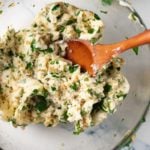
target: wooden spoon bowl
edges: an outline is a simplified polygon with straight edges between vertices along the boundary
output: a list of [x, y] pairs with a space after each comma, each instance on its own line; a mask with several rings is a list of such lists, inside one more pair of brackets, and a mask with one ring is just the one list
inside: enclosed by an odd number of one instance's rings
[[67, 41], [68, 46], [66, 52], [66, 58], [72, 61], [73, 63], [78, 64], [84, 69], [92, 76], [96, 74], [97, 70], [101, 68], [104, 64], [108, 63], [112, 58], [130, 49], [141, 45], [148, 44], [150, 43], [150, 30], [147, 30], [135, 36], [128, 39], [114, 44], [104, 45], [99, 44], [95, 45], [91, 44], [89, 41], [83, 40], [71, 40]]

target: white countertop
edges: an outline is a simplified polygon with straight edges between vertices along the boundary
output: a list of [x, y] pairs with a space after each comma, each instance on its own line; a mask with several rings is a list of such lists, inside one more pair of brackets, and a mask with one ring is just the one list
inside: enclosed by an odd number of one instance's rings
[[[150, 150], [150, 109], [147, 115], [146, 120], [142, 125], [136, 134], [136, 138], [134, 142], [133, 141], [131, 148], [132, 146], [131, 150]], [[134, 7], [143, 19], [144, 22], [148, 29], [149, 28], [150, 30], [150, 0], [131, 0]]]

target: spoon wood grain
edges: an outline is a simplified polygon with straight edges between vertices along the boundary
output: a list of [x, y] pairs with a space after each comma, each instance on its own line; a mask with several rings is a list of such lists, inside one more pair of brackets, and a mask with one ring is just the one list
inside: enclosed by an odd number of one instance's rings
[[89, 42], [90, 41], [82, 40], [71, 40], [67, 41], [68, 46], [66, 52], [66, 58], [72, 61], [73, 63], [78, 64], [84, 69], [91, 75], [95, 75], [97, 69], [100, 69], [103, 65], [107, 63], [114, 57], [130, 49], [141, 45], [148, 44], [150, 43], [150, 30], [147, 30], [135, 36], [123, 41], [117, 43], [105, 45], [100, 44], [94, 45]]

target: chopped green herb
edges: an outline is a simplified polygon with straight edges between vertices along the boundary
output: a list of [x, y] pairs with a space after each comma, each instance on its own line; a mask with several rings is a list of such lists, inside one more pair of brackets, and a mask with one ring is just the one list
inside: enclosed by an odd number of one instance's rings
[[77, 22], [77, 20], [75, 19], [71, 19], [67, 21], [66, 24], [67, 25], [71, 25]]
[[59, 78], [63, 77], [61, 74], [57, 73], [55, 73], [51, 72], [52, 77]]
[[144, 115], [140, 121], [142, 123], [146, 122], [146, 119]]
[[71, 86], [70, 84], [70, 88], [74, 90], [75, 91], [77, 91], [79, 88], [79, 82], [76, 83], [75, 81]]
[[60, 5], [58, 4], [56, 5], [52, 8], [52, 11], [55, 11], [59, 9], [60, 7]]
[[18, 56], [21, 60], [24, 60], [25, 56], [25, 54], [19, 53]]
[[59, 30], [61, 33], [64, 32], [65, 28], [65, 26], [61, 26], [60, 25]]
[[68, 118], [67, 110], [65, 110], [62, 115], [61, 121], [64, 122], [66, 122]]
[[6, 66], [5, 64], [3, 70], [7, 70], [14, 67], [13, 64], [7, 64]]
[[117, 98], [121, 98], [121, 96], [124, 100], [126, 98], [127, 94], [124, 94], [122, 91], [116, 95]]
[[33, 63], [29, 62], [28, 64], [27, 62], [26, 69], [28, 69], [32, 70], [33, 66]]
[[96, 14], [94, 14], [94, 16], [96, 20], [100, 20], [100, 17]]
[[38, 94], [38, 90], [36, 89], [35, 88], [32, 92], [32, 94], [33, 96]]
[[24, 89], [21, 89], [20, 93], [20, 97], [23, 97], [24, 93]]
[[61, 19], [63, 15], [63, 13], [57, 16], [57, 20]]
[[43, 89], [42, 93], [42, 97], [43, 95], [46, 99], [48, 95], [49, 94], [47, 90], [45, 89]]
[[97, 38], [93, 38], [89, 41], [92, 41], [90, 42], [94, 44], [99, 40]]
[[48, 17], [47, 16], [47, 21], [50, 22], [51, 22], [50, 18]]
[[47, 109], [48, 108], [48, 104], [44, 96], [38, 95], [35, 96], [36, 103], [34, 108], [38, 111], [41, 112]]
[[91, 96], [95, 96], [96, 98], [100, 98], [102, 96], [100, 95], [102, 94], [98, 93], [92, 89], [88, 89], [87, 91]]
[[114, 0], [102, 0], [102, 4], [105, 5], [111, 5], [113, 1]]
[[134, 21], [136, 21], [138, 17], [138, 16], [136, 12], [132, 12], [131, 15], [131, 19]]
[[81, 30], [77, 28], [75, 28], [75, 31], [78, 35], [79, 37], [81, 33]]
[[139, 49], [139, 47], [134, 47], [133, 50], [134, 51], [136, 55], [138, 55]]
[[68, 3], [64, 3], [64, 4], [67, 8], [69, 5]]
[[107, 93], [111, 91], [112, 90], [112, 86], [108, 84], [107, 83], [104, 87], [104, 93]]
[[83, 130], [80, 125], [80, 122], [78, 121], [75, 126], [75, 131], [73, 132], [75, 135], [79, 135]]
[[102, 110], [106, 112], [113, 113], [114, 113], [116, 109], [114, 108], [116, 107], [112, 106], [112, 102], [113, 103], [115, 102], [110, 101], [107, 99], [106, 98], [104, 102], [103, 100], [103, 103], [101, 107]]
[[85, 80], [83, 81], [89, 81], [89, 78], [87, 77], [83, 79]]
[[107, 11], [101, 10], [100, 11], [101, 13], [105, 14], [109, 13]]
[[0, 14], [4, 13], [3, 12], [3, 10], [0, 10]]
[[12, 119], [7, 120], [10, 122], [12, 122], [13, 125], [16, 125], [16, 119], [12, 118]]
[[98, 84], [102, 82], [102, 76], [100, 75], [98, 75], [96, 79], [96, 84]]
[[45, 50], [46, 51], [49, 53], [52, 53], [54, 50], [50, 47]]
[[110, 65], [106, 70], [106, 73], [109, 75], [111, 75], [114, 68], [113, 64], [111, 62]]
[[57, 60], [52, 60], [51, 59], [50, 64], [59, 64], [59, 61]]
[[89, 29], [88, 28], [88, 33], [93, 34], [94, 30], [93, 28]]
[[75, 16], [78, 16], [80, 14], [80, 10], [76, 12], [75, 11]]
[[20, 109], [23, 111], [27, 109], [27, 106], [24, 106]]
[[36, 28], [37, 26], [36, 22], [35, 24], [34, 22], [33, 27]]
[[36, 49], [36, 40], [34, 38], [31, 43], [31, 49], [33, 53]]
[[73, 65], [69, 66], [69, 71], [70, 73], [74, 73], [78, 68], [80, 66], [76, 65]]
[[84, 116], [88, 113], [84, 110], [81, 110], [80, 114], [81, 112], [81, 116]]
[[51, 89], [52, 91], [56, 91], [56, 87], [52, 86]]

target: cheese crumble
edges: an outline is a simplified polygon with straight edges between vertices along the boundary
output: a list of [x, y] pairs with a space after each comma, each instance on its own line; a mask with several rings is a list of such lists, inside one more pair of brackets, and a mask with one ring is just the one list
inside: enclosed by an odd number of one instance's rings
[[125, 77], [121, 74], [120, 69], [123, 63], [122, 58], [113, 58], [110, 63], [97, 72], [96, 76], [92, 77], [86, 72], [82, 71], [79, 65], [72, 64], [72, 63], [64, 58], [66, 46], [65, 40], [70, 39], [81, 39], [90, 40], [93, 44], [102, 37], [103, 23], [99, 16], [95, 13], [77, 8], [69, 4], [60, 2], [61, 3], [55, 3], [49, 4], [39, 12], [30, 28], [17, 31], [13, 29], [8, 29], [7, 33], [0, 39], [0, 104], [1, 118], [12, 123], [15, 127], [20, 126], [26, 126], [32, 123], [37, 124], [41, 123], [48, 127], [52, 126], [53, 127], [62, 122], [69, 122], [74, 124], [74, 133], [78, 134], [87, 128], [103, 121], [103, 119], [107, 117], [107, 114], [112, 113], [116, 110], [116, 106], [124, 99], [127, 94], [129, 89], [129, 85]]

